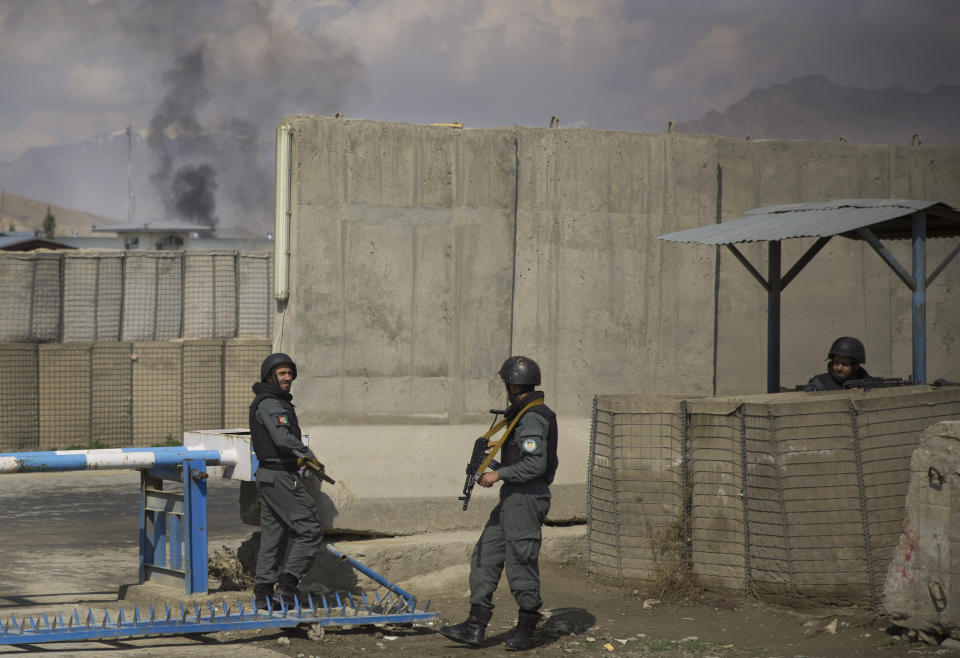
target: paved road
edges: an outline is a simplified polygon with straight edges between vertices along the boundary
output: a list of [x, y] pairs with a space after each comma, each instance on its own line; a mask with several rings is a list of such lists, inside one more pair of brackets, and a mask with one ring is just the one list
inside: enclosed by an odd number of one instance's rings
[[[79, 472], [0, 475], [0, 563], [4, 572], [0, 584], [0, 616], [5, 616], [7, 608], [47, 602], [115, 600], [120, 585], [138, 583], [139, 496], [140, 476], [136, 471]], [[239, 482], [210, 479], [208, 483], [208, 544], [212, 552], [223, 543], [235, 543], [255, 530], [240, 521], [238, 510]]]

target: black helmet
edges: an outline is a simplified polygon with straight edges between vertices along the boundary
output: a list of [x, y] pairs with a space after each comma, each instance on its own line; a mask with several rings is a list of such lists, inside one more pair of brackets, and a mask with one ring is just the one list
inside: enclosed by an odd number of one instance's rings
[[852, 337], [840, 337], [834, 341], [829, 350], [828, 357], [832, 359], [835, 356], [841, 356], [854, 359], [859, 364], [865, 364], [865, 347], [861, 341]]
[[539, 366], [532, 359], [522, 356], [512, 356], [504, 361], [498, 373], [505, 384], [538, 386], [541, 382], [541, 376]]
[[291, 357], [284, 353], [273, 353], [264, 359], [261, 366], [261, 382], [267, 382], [274, 368], [283, 364], [289, 364], [292, 369], [292, 378], [294, 381], [297, 377], [297, 367]]

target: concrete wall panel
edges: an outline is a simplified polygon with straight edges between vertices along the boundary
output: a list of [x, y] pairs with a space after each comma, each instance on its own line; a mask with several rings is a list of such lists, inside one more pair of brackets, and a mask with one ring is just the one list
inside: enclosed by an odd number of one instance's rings
[[[507, 352], [526, 353], [542, 363], [547, 393], [561, 414], [586, 415], [593, 394], [611, 392], [757, 393], [766, 390], [766, 293], [726, 249], [660, 242], [658, 235], [735, 218], [758, 206], [851, 197], [936, 199], [960, 206], [960, 157], [956, 149], [773, 140], [736, 140], [705, 136], [520, 128], [461, 131], [435, 127], [297, 116], [288, 118], [294, 129], [291, 299], [283, 320], [275, 316], [275, 334], [316, 379], [301, 402], [315, 420], [354, 422], [434, 416], [449, 423], [503, 396], [492, 373]], [[838, 335], [855, 335], [867, 343], [869, 372], [885, 376], [910, 374], [909, 296], [905, 287], [867, 245], [835, 237], [785, 291], [782, 299], [781, 383], [790, 388], [823, 371], [826, 348]], [[930, 287], [928, 345], [931, 377], [951, 375], [960, 306], [949, 302], [960, 276], [955, 263]], [[783, 244], [784, 272], [814, 241], [799, 238]], [[766, 245], [744, 244], [739, 249], [766, 275]], [[931, 261], [941, 258], [955, 243], [930, 245]], [[902, 262], [910, 262], [905, 242], [889, 246]], [[443, 410], [432, 399], [441, 389], [446, 397]]]
[[[539, 360], [546, 378], [545, 386], [561, 410], [585, 416], [595, 392], [710, 391], [712, 355], [713, 252], [679, 248], [656, 239], [661, 234], [711, 222], [717, 185], [713, 139], [617, 133], [520, 129], [521, 159], [513, 349]], [[624, 160], [642, 163], [635, 183], [627, 182], [623, 173]], [[625, 196], [634, 207], [625, 206]]]
[[[516, 149], [512, 131], [465, 132], [445, 128], [292, 117], [295, 169], [291, 257], [291, 299], [283, 314], [274, 318], [281, 348], [290, 350], [310, 384], [297, 392], [307, 420], [427, 418], [429, 422], [446, 421], [491, 405], [494, 399], [463, 401], [467, 389], [493, 392], [486, 383], [509, 350], [509, 306], [511, 293], [516, 163]], [[493, 355], [487, 347], [493, 340], [498, 344]]]

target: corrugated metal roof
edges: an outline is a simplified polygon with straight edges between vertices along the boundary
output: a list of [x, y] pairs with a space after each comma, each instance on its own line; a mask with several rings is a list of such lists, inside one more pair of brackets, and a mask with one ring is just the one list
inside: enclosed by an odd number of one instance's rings
[[748, 211], [743, 217], [720, 223], [658, 236], [666, 241], [720, 245], [744, 242], [781, 240], [803, 237], [821, 237], [839, 235], [860, 240], [856, 230], [868, 226], [878, 238], [899, 239], [911, 237], [911, 215], [924, 209], [927, 214], [927, 237], [947, 237], [960, 236], [960, 211], [941, 202], [917, 200], [887, 199], [839, 199], [834, 201], [761, 207]]

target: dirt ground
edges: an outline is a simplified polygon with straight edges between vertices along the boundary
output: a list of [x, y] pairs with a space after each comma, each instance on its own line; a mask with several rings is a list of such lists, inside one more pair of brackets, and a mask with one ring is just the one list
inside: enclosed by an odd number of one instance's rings
[[[547, 656], [623, 656], [755, 658], [863, 658], [960, 654], [951, 650], [900, 636], [885, 618], [869, 611], [853, 608], [836, 608], [794, 611], [767, 605], [751, 599], [727, 600], [705, 594], [696, 600], [656, 603], [642, 591], [587, 579], [582, 567], [543, 565], [544, 610], [549, 616], [538, 628], [538, 645], [526, 655]], [[442, 615], [438, 623], [412, 627], [368, 627], [342, 630], [326, 629], [320, 638], [311, 638], [307, 628], [260, 632], [257, 636], [217, 638], [225, 642], [253, 642], [265, 649], [291, 656], [318, 656], [403, 655], [425, 657], [505, 655], [504, 644], [513, 626], [516, 610], [508, 590], [502, 584], [496, 598], [497, 605], [484, 648], [473, 648], [455, 643], [434, 632], [439, 625], [463, 621], [469, 608], [465, 580], [433, 593], [431, 608]]]

